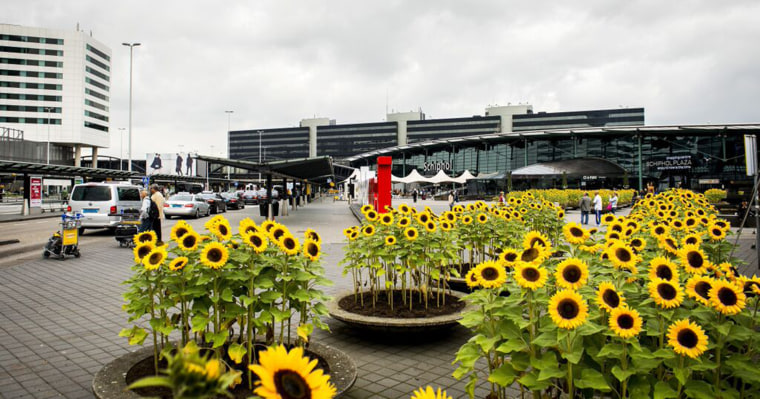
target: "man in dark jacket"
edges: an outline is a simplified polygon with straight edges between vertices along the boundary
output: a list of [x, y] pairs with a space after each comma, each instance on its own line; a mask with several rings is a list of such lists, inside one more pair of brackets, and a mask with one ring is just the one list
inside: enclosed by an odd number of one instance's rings
[[583, 197], [579, 200], [579, 206], [581, 213], [581, 224], [588, 224], [589, 215], [591, 208], [591, 199], [588, 194], [589, 193], [584, 193]]

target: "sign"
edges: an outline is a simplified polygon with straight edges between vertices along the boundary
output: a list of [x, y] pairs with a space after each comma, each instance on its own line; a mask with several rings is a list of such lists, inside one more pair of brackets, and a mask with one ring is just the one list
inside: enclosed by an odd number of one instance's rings
[[720, 180], [718, 179], [698, 179], [698, 183], [701, 184], [720, 184]]
[[142, 176], [142, 184], [144, 187], [148, 187], [149, 183], [149, 178], [148, 176], [144, 176], [143, 178]]
[[30, 207], [32, 208], [36, 207], [37, 208], [41, 207], [42, 203], [42, 177], [30, 177]]
[[744, 137], [745, 149], [746, 176], [754, 176], [757, 172], [757, 150], [756, 135], [745, 135]]
[[146, 156], [146, 175], [150, 176], [158, 174], [181, 176], [196, 176], [196, 163], [191, 154], [187, 153], [148, 153]]
[[671, 156], [667, 157], [663, 160], [653, 160], [645, 162], [648, 168], [653, 168], [659, 171], [674, 170], [690, 170], [692, 167], [692, 159], [691, 155], [685, 155], [683, 156]]
[[62, 245], [65, 246], [72, 245], [76, 245], [78, 242], [78, 229], [74, 228], [76, 229], [67, 229], [63, 230]]
[[447, 171], [451, 171], [451, 162], [437, 161], [433, 162], [429, 162], [425, 161], [423, 165], [423, 172], [437, 172], [441, 170]]

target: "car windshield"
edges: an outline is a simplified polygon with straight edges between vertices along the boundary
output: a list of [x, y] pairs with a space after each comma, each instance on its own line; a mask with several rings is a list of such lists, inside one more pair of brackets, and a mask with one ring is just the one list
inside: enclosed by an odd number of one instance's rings
[[205, 199], [213, 199], [215, 198], [215, 194], [211, 194], [205, 193], [207, 194], [199, 194], [196, 196]]
[[193, 199], [191, 195], [175, 195], [171, 197], [170, 197], [169, 201], [193, 201]]

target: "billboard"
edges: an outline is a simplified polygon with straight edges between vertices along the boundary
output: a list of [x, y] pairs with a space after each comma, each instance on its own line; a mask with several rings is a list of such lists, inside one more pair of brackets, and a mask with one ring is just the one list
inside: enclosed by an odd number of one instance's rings
[[196, 163], [191, 154], [187, 153], [148, 153], [146, 156], [146, 175], [150, 176], [160, 174], [166, 175], [187, 176], [197, 176], [196, 171]]
[[43, 181], [42, 177], [38, 177], [30, 177], [30, 201], [29, 206], [32, 208], [37, 208], [41, 207], [42, 201], [42, 181]]

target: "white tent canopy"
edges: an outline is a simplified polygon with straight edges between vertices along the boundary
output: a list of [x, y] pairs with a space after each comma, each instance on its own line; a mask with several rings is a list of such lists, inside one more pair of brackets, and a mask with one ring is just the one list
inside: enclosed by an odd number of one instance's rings
[[427, 183], [431, 184], [452, 183], [465, 184], [467, 180], [476, 178], [467, 170], [459, 176], [455, 178], [447, 175], [444, 171], [440, 170], [435, 176], [430, 177], [426, 177], [422, 175], [415, 169], [405, 177], [397, 177], [392, 175], [392, 182], [397, 183], [404, 183], [408, 184], [415, 183]]
[[437, 174], [429, 179], [430, 184], [431, 183], [437, 184], [444, 183], [456, 183], [457, 181], [456, 179], [449, 176], [442, 170], [439, 170]]
[[403, 183], [427, 183], [429, 182], [428, 178], [427, 178], [419, 173], [415, 168], [411, 173], [405, 177], [401, 179]]
[[475, 178], [475, 176], [470, 173], [469, 170], [465, 170], [462, 174], [455, 179], [455, 182], [461, 184], [465, 184], [467, 180]]

